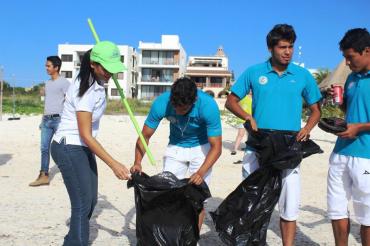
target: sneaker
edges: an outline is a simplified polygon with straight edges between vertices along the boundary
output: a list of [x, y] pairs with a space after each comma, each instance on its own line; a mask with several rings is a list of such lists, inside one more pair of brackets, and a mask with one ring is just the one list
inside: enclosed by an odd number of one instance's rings
[[34, 187], [44, 185], [49, 185], [49, 179], [48, 174], [42, 171], [41, 171], [37, 179], [29, 184], [29, 186]]

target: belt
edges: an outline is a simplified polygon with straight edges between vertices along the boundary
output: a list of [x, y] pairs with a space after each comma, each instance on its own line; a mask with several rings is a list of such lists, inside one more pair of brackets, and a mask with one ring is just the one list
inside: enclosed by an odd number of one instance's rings
[[60, 115], [58, 114], [52, 114], [50, 115], [44, 115], [44, 117], [51, 118], [60, 117]]

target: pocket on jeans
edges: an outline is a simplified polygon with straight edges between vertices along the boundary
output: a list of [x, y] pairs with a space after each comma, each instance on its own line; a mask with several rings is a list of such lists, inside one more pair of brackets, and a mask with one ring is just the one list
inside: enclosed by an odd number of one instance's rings
[[65, 146], [64, 148], [67, 153], [83, 152], [85, 147], [86, 148], [88, 148], [83, 146], [77, 145], [63, 145]]

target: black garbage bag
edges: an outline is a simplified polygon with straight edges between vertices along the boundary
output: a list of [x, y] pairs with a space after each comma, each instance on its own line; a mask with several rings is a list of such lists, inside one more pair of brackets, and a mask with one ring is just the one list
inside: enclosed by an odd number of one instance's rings
[[271, 130], [267, 129], [260, 129], [257, 131], [253, 131], [249, 121], [246, 121], [244, 125], [249, 134], [246, 144], [250, 148], [254, 149], [260, 166], [271, 166], [274, 168], [281, 170], [288, 169], [292, 169], [298, 166], [302, 159], [316, 153], [324, 153], [319, 146], [311, 140], [297, 142], [296, 139], [298, 132], [294, 131]]
[[282, 184], [279, 170], [264, 167], [257, 170], [247, 177], [220, 205], [216, 211], [210, 213], [220, 237], [223, 242], [228, 245], [235, 245], [239, 246], [250, 245], [265, 245], [267, 231], [271, 215], [275, 206], [279, 199]]
[[198, 217], [203, 208], [203, 202], [211, 196], [209, 189], [205, 183], [199, 186], [188, 184], [189, 179], [178, 180], [175, 175], [169, 172], [164, 172], [150, 177], [144, 173], [140, 174], [136, 173], [132, 175], [132, 179], [128, 183], [128, 188], [134, 187], [135, 193], [136, 217], [136, 233], [138, 246], [170, 246], [189, 246], [196, 245], [199, 238]]
[[318, 127], [324, 131], [329, 133], [336, 134], [345, 131], [347, 128], [347, 124], [345, 120], [341, 118], [333, 117], [329, 117], [327, 118], [321, 118], [318, 124]]
[[302, 159], [316, 153], [323, 153], [320, 147], [311, 140], [300, 142], [295, 141], [297, 132], [260, 129], [257, 131], [253, 131], [248, 121], [245, 126], [249, 134], [248, 138], [247, 145], [256, 151], [256, 155], [259, 161], [260, 168], [247, 177], [220, 205], [215, 212], [211, 212], [211, 216], [221, 239], [228, 245], [265, 245], [268, 226], [273, 211], [279, 199], [282, 187], [281, 170], [294, 168], [298, 166]]

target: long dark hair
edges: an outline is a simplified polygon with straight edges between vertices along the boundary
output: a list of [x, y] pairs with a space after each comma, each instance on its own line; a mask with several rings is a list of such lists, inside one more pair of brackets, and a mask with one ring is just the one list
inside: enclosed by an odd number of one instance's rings
[[[90, 57], [91, 49], [84, 53], [82, 60], [79, 73], [77, 77], [80, 81], [80, 84], [78, 96], [81, 97], [82, 97], [87, 90], [97, 81], [97, 79], [92, 68], [91, 69], [90, 62], [91, 64]], [[90, 76], [92, 77], [93, 81], [90, 85]]]

